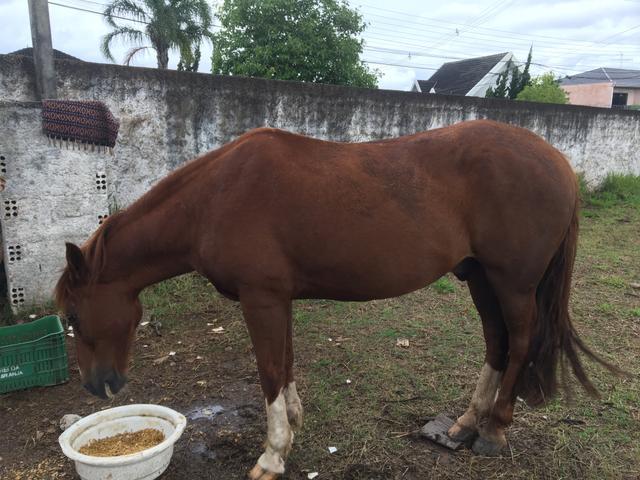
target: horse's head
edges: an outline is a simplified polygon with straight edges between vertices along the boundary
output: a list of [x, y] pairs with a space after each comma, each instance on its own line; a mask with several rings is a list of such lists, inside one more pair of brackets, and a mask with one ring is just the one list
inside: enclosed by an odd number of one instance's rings
[[103, 398], [107, 398], [121, 389], [126, 382], [129, 354], [142, 313], [142, 309], [137, 296], [126, 289], [124, 284], [119, 282], [100, 283], [96, 270], [98, 262], [89, 260], [80, 248], [73, 244], [67, 243], [66, 248], [67, 265], [56, 287], [56, 300], [73, 329], [81, 376], [85, 387], [93, 394]]

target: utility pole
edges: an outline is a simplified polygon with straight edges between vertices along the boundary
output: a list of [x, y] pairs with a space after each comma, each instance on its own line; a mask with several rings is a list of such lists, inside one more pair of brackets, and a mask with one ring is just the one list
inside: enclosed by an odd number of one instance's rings
[[37, 93], [39, 100], [56, 98], [56, 81], [49, 16], [48, 5], [48, 0], [28, 0], [29, 13], [30, 19], [34, 60], [36, 76]]

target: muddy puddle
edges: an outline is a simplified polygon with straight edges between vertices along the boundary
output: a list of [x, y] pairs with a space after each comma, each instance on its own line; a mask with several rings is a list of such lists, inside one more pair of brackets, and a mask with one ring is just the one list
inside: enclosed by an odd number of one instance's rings
[[238, 462], [245, 466], [251, 463], [259, 453], [256, 449], [262, 444], [262, 426], [263, 420], [260, 409], [257, 405], [249, 404], [235, 405], [228, 402], [214, 400], [210, 403], [191, 406], [182, 410], [188, 421], [183, 440], [178, 444], [181, 451], [178, 457], [184, 461], [183, 469], [187, 464], [189, 469], [200, 468], [205, 464], [209, 472], [214, 471], [216, 467]]

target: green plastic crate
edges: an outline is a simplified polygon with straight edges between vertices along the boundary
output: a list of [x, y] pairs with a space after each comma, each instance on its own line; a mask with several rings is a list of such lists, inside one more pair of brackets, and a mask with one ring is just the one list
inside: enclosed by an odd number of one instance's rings
[[67, 355], [65, 341], [65, 332], [58, 316], [52, 315], [24, 324], [0, 328], [0, 394], [36, 386], [47, 386], [59, 384], [67, 381], [69, 377]]

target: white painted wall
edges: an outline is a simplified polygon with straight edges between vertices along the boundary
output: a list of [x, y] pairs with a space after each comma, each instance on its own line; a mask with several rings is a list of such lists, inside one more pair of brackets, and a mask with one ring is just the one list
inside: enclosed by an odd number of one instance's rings
[[40, 104], [0, 103], [0, 155], [4, 156], [6, 188], [0, 195], [0, 221], [2, 229], [5, 270], [7, 276], [9, 301], [14, 308], [50, 300], [52, 289], [64, 263], [64, 243], [68, 241], [82, 243], [99, 225], [99, 216], [108, 214], [106, 189], [98, 188], [96, 175], [104, 175], [106, 155], [82, 151], [72, 151], [49, 145], [47, 138], [41, 133]]

